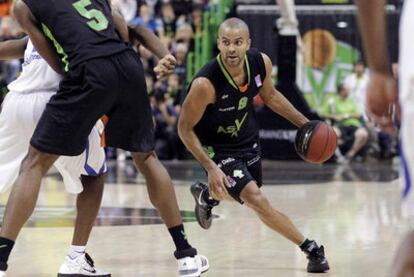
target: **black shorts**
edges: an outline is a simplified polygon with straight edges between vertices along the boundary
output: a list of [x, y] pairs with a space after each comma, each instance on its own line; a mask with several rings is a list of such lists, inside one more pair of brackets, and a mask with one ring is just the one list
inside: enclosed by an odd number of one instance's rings
[[227, 187], [228, 193], [237, 201], [242, 204], [244, 204], [240, 197], [241, 192], [250, 181], [255, 181], [259, 188], [262, 186], [262, 171], [260, 151], [253, 151], [249, 152], [234, 154], [230, 154], [216, 153], [213, 159], [214, 161], [221, 169], [227, 176], [229, 184], [233, 186]]
[[132, 50], [127, 51], [108, 57], [92, 59], [79, 65], [68, 73], [60, 83], [59, 91], [50, 99], [31, 139], [31, 145], [44, 152], [60, 155], [74, 156], [80, 154], [84, 151], [88, 136], [92, 128], [101, 117], [106, 116], [107, 122], [105, 129], [105, 137], [106, 145], [134, 152], [147, 152], [154, 149], [154, 129], [151, 110], [147, 92], [142, 64], [137, 54]]

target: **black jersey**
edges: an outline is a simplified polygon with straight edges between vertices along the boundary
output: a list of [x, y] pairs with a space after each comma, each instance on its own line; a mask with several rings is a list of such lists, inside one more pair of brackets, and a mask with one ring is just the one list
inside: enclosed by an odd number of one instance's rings
[[260, 52], [254, 49], [247, 50], [245, 61], [245, 68], [247, 76], [247, 89], [243, 92], [239, 88], [226, 69], [219, 55], [203, 67], [195, 77], [205, 77], [211, 82], [215, 89], [216, 97], [215, 103], [208, 105], [201, 119], [194, 129], [202, 144], [211, 154], [215, 152], [229, 152], [233, 153], [247, 151], [258, 146], [258, 126], [253, 106], [253, 99], [258, 93], [266, 76], [266, 70], [263, 58]]
[[110, 5], [106, 0], [23, 0], [27, 5], [39, 23], [45, 35], [51, 40], [55, 47], [57, 52], [61, 55], [65, 71], [68, 71], [80, 63], [90, 59], [108, 56], [124, 51], [128, 48], [120, 39], [114, 27]]

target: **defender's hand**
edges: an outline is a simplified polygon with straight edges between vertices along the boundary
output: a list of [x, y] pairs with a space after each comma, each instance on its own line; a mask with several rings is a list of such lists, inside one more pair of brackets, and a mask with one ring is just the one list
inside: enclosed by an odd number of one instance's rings
[[155, 74], [156, 72], [157, 79], [162, 79], [170, 74], [174, 72], [175, 67], [176, 63], [176, 60], [174, 56], [170, 54], [169, 54], [160, 59], [157, 65], [154, 69]]

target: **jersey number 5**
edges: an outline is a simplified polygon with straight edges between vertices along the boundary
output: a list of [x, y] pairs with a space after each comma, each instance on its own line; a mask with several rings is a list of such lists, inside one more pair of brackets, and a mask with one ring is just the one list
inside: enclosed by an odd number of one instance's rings
[[90, 19], [87, 23], [89, 27], [96, 31], [100, 31], [105, 30], [108, 26], [108, 21], [104, 14], [100, 11], [96, 9], [86, 9], [87, 6], [91, 5], [91, 1], [89, 0], [80, 0], [72, 4], [81, 16], [87, 19]]

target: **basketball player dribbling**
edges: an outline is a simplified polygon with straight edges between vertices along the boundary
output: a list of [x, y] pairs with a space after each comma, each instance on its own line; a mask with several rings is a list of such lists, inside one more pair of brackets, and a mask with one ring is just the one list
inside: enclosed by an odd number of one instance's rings
[[[414, 116], [414, 61], [413, 50], [414, 38], [412, 31], [414, 24], [414, 1], [410, 0], [404, 1], [404, 5], [400, 23], [400, 39], [399, 62], [400, 66], [398, 92], [396, 81], [393, 77], [392, 70], [387, 49], [385, 9], [384, 11], [385, 0], [356, 0], [358, 6], [360, 26], [369, 67], [371, 71], [367, 94], [367, 107], [369, 117], [384, 130], [395, 131], [394, 124], [400, 120], [400, 132], [402, 147], [402, 159], [403, 177], [405, 181], [405, 195], [410, 191], [411, 181], [414, 175], [414, 145], [412, 141], [414, 134], [414, 125], [412, 120]], [[392, 277], [414, 276], [414, 230], [403, 241], [396, 255], [394, 264], [391, 270]], [[399, 106], [401, 106], [401, 116], [399, 116]]]
[[[60, 155], [75, 156], [81, 154], [85, 148], [88, 135], [99, 118], [106, 116], [105, 138], [108, 146], [120, 148], [131, 152], [135, 163], [146, 179], [151, 201], [159, 211], [172, 237], [176, 247], [174, 254], [178, 262], [179, 276], [198, 276], [208, 268], [208, 260], [199, 254], [187, 241], [170, 177], [153, 152], [153, 125], [142, 65], [136, 53], [119, 38], [117, 31], [122, 34], [126, 31], [114, 23], [108, 1], [40, 1], [27, 0], [15, 2], [14, 13], [21, 26], [29, 35], [34, 47], [55, 71], [64, 75], [57, 93], [51, 97], [42, 115], [31, 139], [28, 153], [22, 163], [19, 175], [13, 186], [7, 205], [0, 234], [0, 276], [5, 276], [7, 261], [19, 232], [33, 211], [38, 196], [41, 180], [51, 166]], [[161, 61], [160, 72], [169, 72], [176, 62], [167, 52]]]
[[321, 273], [330, 269], [322, 246], [318, 246], [316, 242], [305, 238], [287, 216], [274, 209], [260, 189], [262, 185], [262, 174], [258, 128], [253, 108], [253, 98], [259, 93], [265, 104], [299, 128], [309, 121], [289, 103], [284, 96], [272, 86], [271, 76], [272, 64], [268, 56], [254, 49], [250, 49], [250, 38], [248, 26], [241, 19], [231, 18], [221, 23], [217, 42], [220, 54], [201, 69], [190, 84], [189, 91], [183, 103], [179, 123], [179, 133], [183, 142], [208, 173], [208, 185], [197, 182], [190, 188], [196, 202], [196, 215], [200, 226], [208, 230], [212, 221], [212, 208], [220, 203], [216, 200], [232, 199], [251, 208], [266, 225], [300, 247], [309, 260], [307, 271]]

